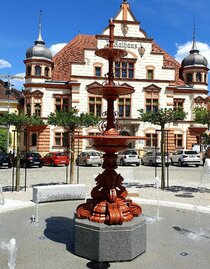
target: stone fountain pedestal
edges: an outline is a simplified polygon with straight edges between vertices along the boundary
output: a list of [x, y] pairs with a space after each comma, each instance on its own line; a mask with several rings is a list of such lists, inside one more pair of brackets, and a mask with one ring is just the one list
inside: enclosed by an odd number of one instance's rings
[[107, 225], [103, 223], [90, 222], [89, 220], [85, 219], [80, 219], [75, 216], [74, 235], [74, 251], [76, 255], [83, 257], [92, 261], [101, 262], [111, 262], [128, 261], [132, 260], [146, 251], [146, 221], [143, 216], [139, 216], [128, 222], [125, 222], [121, 225]]

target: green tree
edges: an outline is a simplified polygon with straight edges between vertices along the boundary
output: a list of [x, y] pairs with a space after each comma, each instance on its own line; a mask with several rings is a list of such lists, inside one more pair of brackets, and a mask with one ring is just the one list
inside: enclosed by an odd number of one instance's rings
[[68, 111], [58, 111], [55, 113], [51, 113], [48, 118], [48, 124], [50, 124], [56, 126], [61, 126], [67, 129], [69, 134], [71, 135], [70, 144], [70, 176], [69, 183], [71, 184], [73, 183], [74, 171], [74, 167], [75, 139], [75, 130], [79, 128], [93, 126], [97, 125], [99, 121], [99, 117], [97, 117], [90, 113], [91, 114], [85, 113], [81, 113], [79, 114], [78, 110], [76, 108], [72, 108]]
[[0, 128], [0, 151], [3, 152], [7, 152], [7, 130], [2, 128], [1, 130]]
[[6, 113], [1, 117], [0, 118], [0, 125], [6, 125], [4, 126], [12, 125], [16, 127], [17, 137], [17, 148], [16, 171], [16, 191], [19, 191], [20, 189], [20, 149], [21, 131], [22, 131], [27, 127], [37, 125], [44, 125], [44, 123], [42, 119], [40, 117], [36, 116], [31, 116], [23, 114], [22, 113], [18, 115], [14, 113]]
[[165, 126], [167, 123], [171, 123], [179, 120], [183, 120], [187, 117], [187, 113], [181, 110], [164, 109], [162, 108], [157, 111], [152, 111], [146, 112], [142, 109], [138, 110], [140, 114], [140, 115], [139, 119], [144, 122], [149, 122], [155, 125], [159, 125], [160, 126], [161, 138], [161, 164], [162, 162], [161, 169], [161, 189], [165, 189], [165, 158], [164, 154], [165, 154], [164, 150], [165, 146]]
[[201, 107], [196, 107], [193, 112], [194, 112], [195, 119], [194, 117], [195, 122], [205, 125], [207, 125], [209, 131], [210, 129], [210, 110], [205, 109], [207, 108]]

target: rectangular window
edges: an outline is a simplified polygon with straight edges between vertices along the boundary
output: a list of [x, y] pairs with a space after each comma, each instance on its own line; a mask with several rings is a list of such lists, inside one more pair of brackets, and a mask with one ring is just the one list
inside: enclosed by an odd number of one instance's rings
[[100, 66], [96, 66], [95, 69], [95, 76], [100, 77], [101, 77], [101, 67]]
[[151, 147], [157, 147], [158, 143], [158, 137], [156, 133], [152, 134], [146, 134], [146, 138], [147, 136], [148, 140], [146, 140], [146, 146]]
[[182, 110], [183, 112], [184, 108], [184, 100], [182, 99], [174, 99], [173, 104], [173, 105], [174, 110]]
[[183, 135], [181, 134], [175, 134], [174, 137], [174, 141], [175, 147], [183, 147]]
[[131, 79], [134, 78], [134, 64], [133, 62], [123, 61], [121, 62], [115, 62], [114, 71], [115, 69], [115, 77], [117, 78], [121, 78], [125, 79], [127, 78]]
[[68, 145], [68, 132], [55, 132], [55, 146], [60, 146], [67, 147]]
[[41, 116], [41, 104], [35, 104], [34, 107], [34, 115], [39, 116]]
[[26, 107], [26, 114], [30, 116], [31, 114], [31, 104], [27, 104]]
[[148, 98], [146, 100], [146, 112], [153, 111], [153, 112], [157, 112], [158, 110], [158, 99]]
[[68, 96], [56, 96], [55, 99], [55, 110], [58, 111], [64, 110], [65, 111], [69, 111], [70, 104], [69, 99], [69, 97]]
[[119, 116], [120, 117], [130, 117], [131, 115], [131, 98], [119, 98], [118, 104]]
[[97, 116], [101, 117], [102, 107], [102, 98], [100, 97], [89, 97], [89, 112], [95, 115], [96, 116]]
[[154, 76], [154, 70], [150, 69], [148, 69], [147, 72], [147, 79], [152, 80], [153, 80]]

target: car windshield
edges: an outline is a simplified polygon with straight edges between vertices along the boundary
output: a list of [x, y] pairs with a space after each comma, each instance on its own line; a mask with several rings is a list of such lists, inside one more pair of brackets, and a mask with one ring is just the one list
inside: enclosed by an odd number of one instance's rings
[[100, 153], [96, 152], [89, 152], [88, 155], [91, 156], [100, 156]]
[[137, 152], [133, 151], [128, 151], [127, 154], [132, 155], [137, 155]]
[[40, 157], [42, 156], [38, 153], [29, 153], [26, 155], [33, 157], [37, 157], [35, 158]]
[[56, 152], [56, 156], [67, 156], [67, 153], [62, 152], [58, 152], [57, 154]]
[[184, 154], [193, 155], [198, 154], [197, 151], [185, 151]]

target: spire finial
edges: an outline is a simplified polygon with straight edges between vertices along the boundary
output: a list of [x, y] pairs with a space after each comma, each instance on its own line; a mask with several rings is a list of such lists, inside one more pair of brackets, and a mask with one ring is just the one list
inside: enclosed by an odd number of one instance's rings
[[36, 41], [40, 41], [43, 42], [42, 35], [42, 26], [41, 22], [42, 16], [42, 11], [40, 8], [39, 14], [39, 18], [38, 33], [38, 40]]
[[198, 50], [196, 44], [196, 32], [195, 28], [196, 30], [195, 25], [195, 18], [194, 18], [193, 33], [193, 42], [191, 51], [194, 52], [198, 52]]

